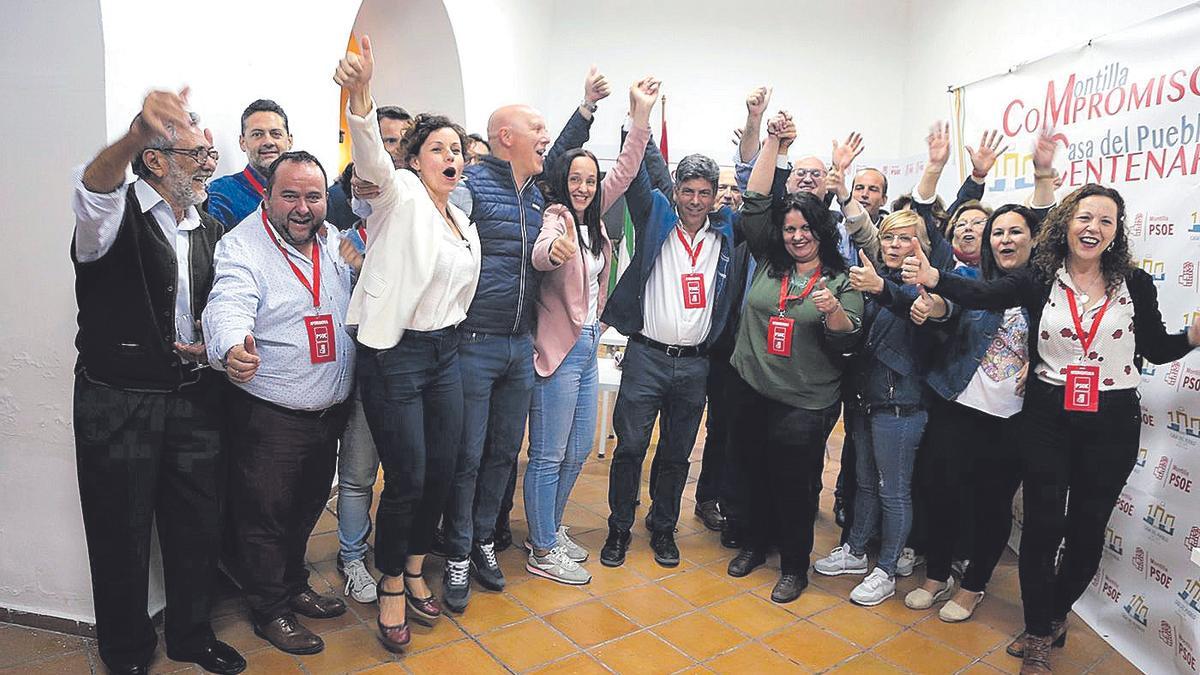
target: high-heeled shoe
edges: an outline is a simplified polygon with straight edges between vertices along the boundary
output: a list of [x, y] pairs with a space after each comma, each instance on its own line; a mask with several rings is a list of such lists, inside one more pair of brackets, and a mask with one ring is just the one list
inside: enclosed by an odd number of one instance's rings
[[[441, 607], [432, 593], [424, 598], [418, 598], [409, 593], [405, 599], [409, 617], [418, 624], [431, 628], [437, 620], [441, 618], [442, 614]], [[405, 570], [403, 574], [405, 582], [405, 589], [409, 592], [408, 580], [424, 578], [421, 573], [412, 574]]]
[[[398, 625], [392, 626], [384, 625], [381, 617], [376, 620], [379, 631], [379, 638], [383, 646], [389, 651], [395, 653], [402, 652], [411, 640], [411, 634], [407, 620]], [[407, 595], [405, 591], [394, 592], [385, 590], [382, 585], [384, 580], [381, 578], [376, 587], [378, 597], [381, 599], [385, 597], [402, 597]]]

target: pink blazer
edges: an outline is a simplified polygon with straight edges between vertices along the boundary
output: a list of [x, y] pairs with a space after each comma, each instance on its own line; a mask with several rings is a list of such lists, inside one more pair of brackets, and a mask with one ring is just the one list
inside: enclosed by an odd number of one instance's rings
[[[558, 265], [551, 261], [549, 253], [552, 242], [575, 226], [575, 219], [569, 208], [560, 204], [554, 204], [544, 209], [542, 226], [532, 252], [532, 263], [535, 269], [543, 272], [537, 304], [537, 323], [534, 333], [534, 365], [539, 376], [548, 377], [553, 374], [579, 339], [588, 308], [588, 283], [582, 245], [576, 256]], [[628, 134], [614, 168], [607, 173], [601, 184], [601, 212], [606, 212], [628, 188], [641, 164], [650, 132], [649, 128], [634, 127]], [[606, 302], [612, 255], [612, 245], [602, 225], [601, 230], [603, 264], [599, 274], [598, 315], [603, 313]]]

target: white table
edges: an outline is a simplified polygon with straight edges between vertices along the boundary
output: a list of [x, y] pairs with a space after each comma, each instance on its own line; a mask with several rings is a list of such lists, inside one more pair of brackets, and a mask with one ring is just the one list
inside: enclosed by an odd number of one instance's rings
[[621, 370], [617, 368], [615, 360], [611, 358], [598, 358], [598, 379], [599, 383], [598, 392], [600, 407], [600, 419], [597, 428], [596, 444], [598, 444], [598, 457], [605, 458], [607, 440], [611, 432], [612, 424], [612, 406], [621, 381]]

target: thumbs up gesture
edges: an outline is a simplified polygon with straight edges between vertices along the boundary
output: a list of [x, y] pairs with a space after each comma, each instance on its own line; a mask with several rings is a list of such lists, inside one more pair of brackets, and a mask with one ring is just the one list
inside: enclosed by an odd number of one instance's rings
[[919, 295], [910, 308], [910, 319], [917, 325], [922, 325], [933, 313], [935, 302], [934, 300], [923, 286], [918, 286]]
[[854, 266], [850, 268], [850, 280], [851, 286], [854, 290], [876, 294], [882, 292], [884, 285], [882, 277], [878, 274], [874, 265], [865, 251], [859, 250], [859, 257], [861, 266]]
[[920, 284], [928, 288], [935, 288], [940, 280], [939, 271], [930, 264], [928, 258], [919, 244], [914, 250], [913, 254], [905, 258], [902, 265], [902, 278], [905, 284]]
[[576, 236], [576, 229], [573, 222], [567, 222], [564, 234], [559, 236], [552, 242], [549, 253], [551, 261], [556, 265], [560, 265], [575, 256], [578, 251], [578, 246]]
[[826, 315], [830, 314], [838, 310], [841, 306], [840, 302], [828, 288], [826, 279], [823, 277], [819, 279], [817, 284], [811, 295], [811, 301], [816, 309]]
[[248, 334], [241, 345], [236, 345], [228, 350], [225, 360], [225, 370], [228, 378], [235, 383], [246, 383], [253, 378], [260, 364], [260, 358], [257, 353], [256, 345], [253, 336]]
[[374, 61], [370, 38], [365, 35], [360, 39], [360, 55], [349, 51], [339, 62], [334, 75], [334, 81], [351, 92], [358, 92], [366, 89], [369, 85], [373, 73]]
[[584, 99], [586, 103], [594, 105], [611, 94], [611, 86], [604, 75], [599, 70], [596, 65], [592, 65], [585, 79], [584, 88]]

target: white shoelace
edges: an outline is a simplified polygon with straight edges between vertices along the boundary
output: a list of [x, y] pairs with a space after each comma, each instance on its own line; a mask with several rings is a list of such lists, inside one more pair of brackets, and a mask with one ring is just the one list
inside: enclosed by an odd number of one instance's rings
[[469, 568], [469, 561], [447, 561], [447, 570], [449, 578], [449, 585], [454, 586], [460, 586], [468, 584]]
[[560, 546], [556, 546], [550, 550], [547, 556], [548, 560], [568, 571], [573, 571], [579, 568], [579, 565], [568, 556], [564, 548]]
[[349, 594], [367, 586], [375, 585], [375, 581], [360, 561], [344, 566], [344, 571], [347, 576], [347, 581], [344, 593]]
[[498, 563], [494, 551], [494, 543], [483, 543], [479, 544], [479, 548], [483, 555], [488, 566], [492, 568], [498, 567]]
[[862, 585], [871, 590], [877, 589], [886, 582], [888, 581], [888, 577], [886, 573], [880, 570], [876, 570], [863, 580]]

